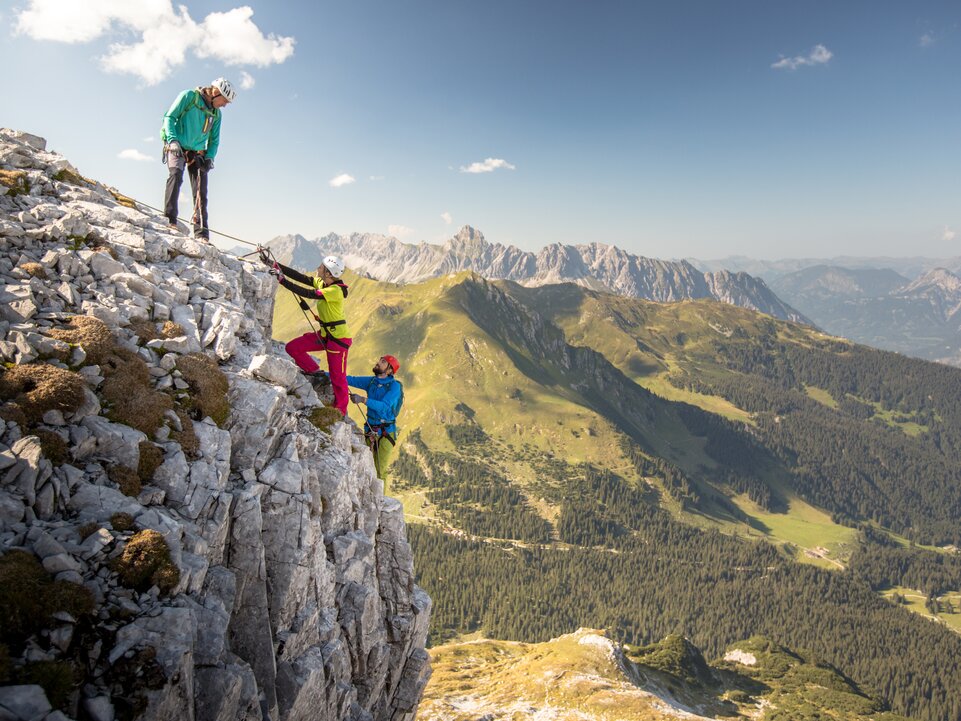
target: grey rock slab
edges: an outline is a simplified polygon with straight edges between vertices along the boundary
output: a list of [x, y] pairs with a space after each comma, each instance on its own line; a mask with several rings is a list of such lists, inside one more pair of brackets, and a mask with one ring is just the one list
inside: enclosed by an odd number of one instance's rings
[[37, 685], [16, 685], [0, 687], [0, 713], [6, 713], [9, 718], [19, 721], [38, 721], [48, 714], [52, 708], [42, 688]]
[[84, 699], [82, 704], [85, 711], [92, 721], [114, 721], [114, 707], [109, 697], [104, 695]]
[[112, 276], [126, 272], [126, 267], [121, 263], [115, 260], [107, 253], [97, 252], [99, 253], [93, 253], [89, 261], [89, 267], [98, 280], [110, 279]]
[[292, 386], [299, 372], [295, 364], [290, 361], [270, 355], [255, 355], [248, 367], [249, 372], [256, 378], [262, 379], [286, 389]]
[[75, 456], [77, 460], [89, 458], [100, 458], [136, 469], [139, 463], [139, 443], [148, 439], [145, 434], [128, 426], [111, 422], [105, 418], [97, 416], [90, 416], [83, 419], [81, 425], [89, 431], [95, 440], [93, 448], [86, 451], [81, 455]]

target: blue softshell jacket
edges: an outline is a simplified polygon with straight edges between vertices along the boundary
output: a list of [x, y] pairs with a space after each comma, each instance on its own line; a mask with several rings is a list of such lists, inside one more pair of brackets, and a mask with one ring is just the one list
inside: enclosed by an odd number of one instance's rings
[[367, 394], [367, 416], [369, 424], [374, 425], [385, 423], [384, 431], [392, 435], [396, 432], [395, 422], [402, 396], [402, 384], [391, 376], [382, 379], [372, 375], [368, 376], [355, 376], [347, 375], [347, 384], [352, 387], [365, 390]]

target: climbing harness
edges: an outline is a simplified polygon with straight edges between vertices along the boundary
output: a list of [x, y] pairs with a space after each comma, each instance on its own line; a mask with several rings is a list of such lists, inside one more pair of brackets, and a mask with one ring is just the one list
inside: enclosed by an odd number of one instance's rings
[[371, 424], [361, 405], [354, 400], [354, 394], [351, 394], [351, 400], [357, 408], [364, 420], [365, 433], [364, 434], [369, 446], [375, 455], [378, 451], [380, 439], [385, 437], [392, 446], [396, 446], [396, 437], [386, 432], [385, 428], [396, 421], [383, 422], [376, 424]]

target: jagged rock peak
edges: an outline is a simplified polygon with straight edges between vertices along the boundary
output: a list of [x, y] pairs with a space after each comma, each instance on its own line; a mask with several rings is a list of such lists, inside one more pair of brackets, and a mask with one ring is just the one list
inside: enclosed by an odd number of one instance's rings
[[445, 243], [444, 248], [461, 252], [482, 252], [490, 245], [485, 239], [483, 234], [469, 225], [465, 225], [450, 239]]
[[[55, 712], [41, 686], [0, 686], [0, 716], [15, 719], [110, 719], [136, 716], [147, 721], [411, 720], [431, 669], [424, 649], [431, 601], [415, 582], [401, 503], [385, 497], [363, 437], [352, 422], [315, 416], [319, 397], [270, 336], [275, 283], [259, 267], [167, 229], [165, 218], [145, 212], [105, 186], [88, 180], [37, 137], [0, 129], [0, 204], [0, 475], [0, 568], [5, 582], [27, 573], [42, 583], [63, 582], [71, 606], [52, 607], [29, 629], [0, 629], [13, 667], [41, 661], [84, 669], [82, 681]], [[23, 594], [14, 603], [29, 604], [35, 599]]]
[[330, 235], [312, 241], [318, 257], [330, 252], [342, 254], [349, 266], [378, 280], [401, 283], [416, 282], [465, 270], [472, 270], [488, 278], [510, 280], [529, 286], [571, 282], [597, 290], [662, 302], [702, 298], [711, 298], [751, 308], [780, 318], [809, 324], [804, 316], [780, 300], [761, 280], [743, 273], [702, 273], [686, 261], [665, 261], [631, 254], [613, 245], [595, 242], [578, 245], [550, 244], [533, 253], [515, 247], [487, 241], [480, 231], [466, 224], [443, 245], [401, 243], [398, 239], [368, 234]]
[[938, 290], [945, 293], [954, 294], [961, 292], [961, 278], [947, 269], [943, 268], [934, 268], [904, 287], [901, 292], [906, 293], [913, 293], [921, 291]]

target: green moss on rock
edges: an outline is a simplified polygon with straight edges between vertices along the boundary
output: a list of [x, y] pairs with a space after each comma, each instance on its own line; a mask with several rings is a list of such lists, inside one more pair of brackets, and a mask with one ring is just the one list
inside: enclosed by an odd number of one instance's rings
[[317, 428], [325, 432], [329, 432], [334, 423], [345, 419], [338, 409], [328, 406], [320, 406], [313, 408], [307, 419]]

